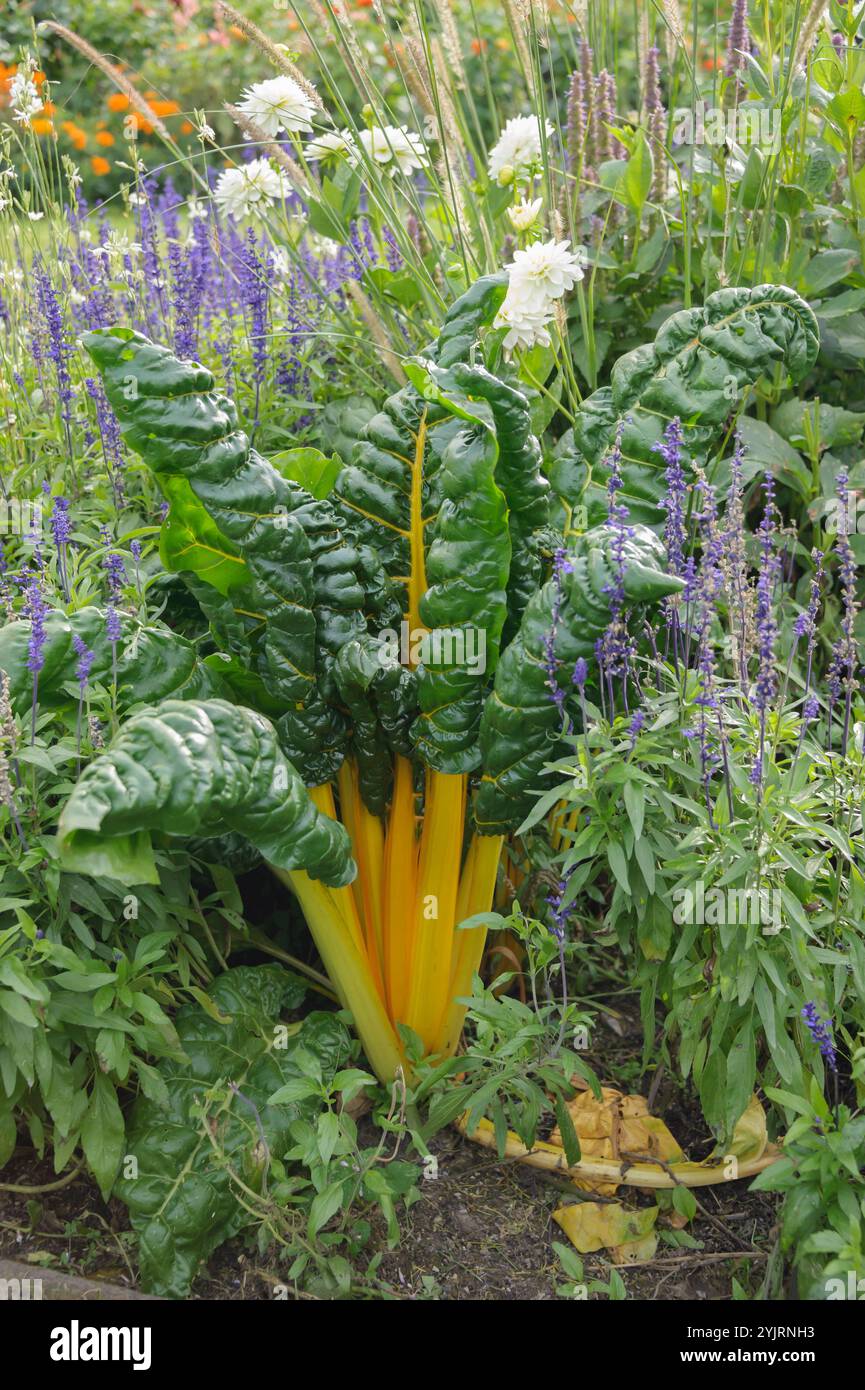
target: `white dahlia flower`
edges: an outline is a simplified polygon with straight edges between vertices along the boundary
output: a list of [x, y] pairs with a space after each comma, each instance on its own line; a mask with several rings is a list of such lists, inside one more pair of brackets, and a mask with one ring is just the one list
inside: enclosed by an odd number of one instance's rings
[[244, 92], [238, 108], [269, 137], [275, 137], [281, 130], [290, 133], [312, 130], [311, 119], [316, 109], [314, 101], [292, 77], [281, 75], [254, 84]]
[[267, 158], [257, 158], [246, 164], [226, 170], [221, 174], [214, 191], [214, 198], [223, 211], [238, 219], [248, 216], [261, 215], [277, 199], [283, 196], [282, 180], [278, 171]]
[[[505, 183], [518, 179], [531, 167], [540, 163], [542, 148], [540, 119], [533, 115], [512, 117], [507, 122], [496, 144], [490, 152], [488, 170], [491, 179]], [[552, 123], [546, 121], [546, 133], [548, 138], [553, 135]]]

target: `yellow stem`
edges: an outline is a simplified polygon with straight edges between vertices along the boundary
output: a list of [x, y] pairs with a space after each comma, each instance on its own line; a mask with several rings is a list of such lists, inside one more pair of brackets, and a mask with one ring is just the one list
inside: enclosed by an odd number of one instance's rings
[[394, 789], [385, 844], [384, 863], [383, 965], [386, 993], [390, 1015], [395, 1022], [404, 1021], [407, 1003], [413, 941], [418, 849], [418, 842], [415, 830], [413, 772], [411, 761], [398, 755], [395, 764]]
[[[455, 932], [454, 965], [446, 1007], [434, 1040], [433, 1052], [450, 1055], [457, 1049], [467, 1007], [456, 1000], [469, 994], [473, 977], [480, 967], [487, 935], [486, 926]], [[504, 837], [474, 835], [470, 844], [460, 889], [456, 924], [479, 913], [489, 911], [493, 903], [498, 865]]]
[[384, 984], [382, 976], [380, 946], [382, 903], [383, 835], [380, 824], [365, 807], [360, 794], [356, 763], [351, 759], [345, 759], [338, 774], [341, 817], [351, 839], [353, 856], [357, 864], [358, 872], [350, 890], [334, 890], [353, 896], [367, 955], [379, 992], [384, 1000]]
[[288, 872], [270, 864], [275, 875], [295, 891], [328, 975], [342, 1003], [351, 1013], [369, 1063], [383, 1084], [390, 1084], [400, 1067], [407, 1081], [411, 1080], [410, 1070], [397, 1034], [387, 1014], [366, 954], [355, 943], [342, 914], [337, 907], [330, 890], [301, 870]]
[[[335, 906], [352, 937], [353, 943], [358, 950], [365, 952], [363, 933], [352, 886], [325, 890], [331, 897]], [[332, 819], [338, 821], [333, 792], [332, 783], [326, 783], [308, 789], [310, 797], [318, 810]], [[351, 838], [351, 828], [346, 826]]]
[[449, 998], [454, 928], [465, 810], [466, 780], [465, 775], [447, 775], [428, 768], [426, 782], [426, 803], [421, 841], [414, 923], [414, 947], [411, 960], [407, 1023], [423, 1040], [426, 1050], [430, 1050]]

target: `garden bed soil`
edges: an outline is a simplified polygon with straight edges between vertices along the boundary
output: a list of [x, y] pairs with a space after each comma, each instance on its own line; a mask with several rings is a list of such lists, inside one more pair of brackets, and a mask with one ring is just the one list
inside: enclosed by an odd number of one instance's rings
[[[403, 1236], [396, 1250], [385, 1252], [377, 1274], [395, 1299], [536, 1301], [552, 1298], [564, 1278], [551, 1242], [566, 1238], [551, 1217], [556, 1206], [574, 1194], [566, 1181], [531, 1170], [511, 1159], [502, 1161], [448, 1129], [430, 1145], [438, 1160], [438, 1177], [422, 1183], [420, 1199], [399, 1217]], [[68, 1186], [35, 1197], [0, 1189], [0, 1257], [26, 1264], [35, 1274], [48, 1270], [130, 1290], [136, 1288], [135, 1251], [125, 1208], [117, 1199], [105, 1204], [92, 1181], [81, 1172]], [[749, 1192], [746, 1181], [700, 1190], [701, 1210], [689, 1230], [702, 1249], [673, 1249], [660, 1242], [654, 1261], [620, 1269], [629, 1300], [729, 1300], [734, 1275], [749, 1292], [758, 1288], [775, 1241], [775, 1201], [770, 1195]], [[218, 1250], [194, 1285], [191, 1298], [205, 1300], [271, 1300], [285, 1273], [271, 1252], [261, 1257], [239, 1236]], [[35, 1185], [56, 1181], [50, 1164], [22, 1148], [3, 1170], [3, 1183]], [[666, 1120], [686, 1147], [704, 1133], [691, 1106], [676, 1114], [672, 1106]], [[586, 1279], [609, 1280], [609, 1263], [602, 1253], [584, 1257]], [[385, 1249], [383, 1224], [374, 1218], [372, 1249]], [[650, 1201], [631, 1190], [626, 1200]]]

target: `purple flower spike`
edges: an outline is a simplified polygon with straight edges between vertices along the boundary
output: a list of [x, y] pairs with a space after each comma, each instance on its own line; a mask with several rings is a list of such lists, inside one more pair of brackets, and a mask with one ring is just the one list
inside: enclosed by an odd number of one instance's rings
[[831, 1021], [822, 1019], [817, 1010], [816, 1005], [813, 1001], [809, 1001], [801, 1010], [801, 1016], [805, 1022], [813, 1041], [819, 1046], [820, 1053], [831, 1071], [837, 1072], [837, 1058]]
[[78, 634], [73, 634], [73, 648], [79, 660], [76, 666], [76, 674], [79, 684], [81, 695], [84, 693], [95, 657], [94, 652], [88, 648], [86, 644]]

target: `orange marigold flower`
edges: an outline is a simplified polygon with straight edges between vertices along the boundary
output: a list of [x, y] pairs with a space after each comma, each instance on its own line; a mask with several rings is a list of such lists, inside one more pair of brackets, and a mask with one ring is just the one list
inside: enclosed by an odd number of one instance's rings
[[185, 135], [192, 133], [194, 127], [192, 123], [187, 120], [182, 123], [181, 128], [181, 133]]
[[106, 130], [100, 130], [95, 134], [95, 139], [98, 144], [106, 147], [113, 146], [115, 142], [113, 134]]
[[137, 112], [132, 112], [129, 118], [133, 123], [136, 129], [142, 133], [147, 134], [152, 133], [154, 128], [151, 122]]
[[505, 37], [500, 37], [495, 40], [495, 47], [503, 51], [507, 51], [510, 47], [509, 41]]
[[157, 117], [167, 117], [178, 113], [181, 109], [179, 103], [172, 100], [152, 99], [148, 99], [148, 105]]
[[487, 40], [483, 39], [474, 38], [471, 42], [472, 53], [479, 54], [488, 47]]
[[47, 101], [43, 103], [42, 115], [48, 117], [53, 116], [57, 110], [54, 102]]
[[49, 119], [41, 117], [36, 117], [30, 121], [30, 127], [35, 134], [42, 136], [51, 134], [54, 130], [54, 123]]
[[127, 110], [129, 106], [129, 100], [127, 96], [120, 92], [113, 92], [107, 98], [106, 103], [109, 110], [116, 112], [122, 112]]
[[93, 156], [90, 162], [94, 174], [99, 176], [109, 174], [111, 166], [108, 160], [101, 156]]
[[85, 131], [70, 120], [62, 122], [62, 129], [76, 148], [80, 151], [86, 147], [87, 139], [87, 135]]
[[40, 70], [35, 70], [32, 75], [32, 79], [37, 87], [41, 86], [45, 80], [45, 73]]
[[702, 65], [703, 69], [711, 72], [717, 67], [722, 67], [722, 59], [715, 60], [712, 56], [703, 60]]

